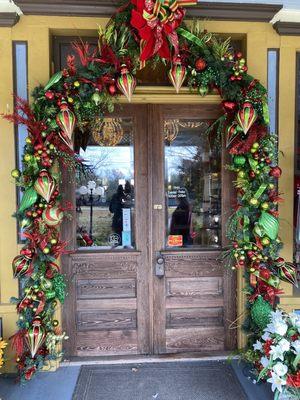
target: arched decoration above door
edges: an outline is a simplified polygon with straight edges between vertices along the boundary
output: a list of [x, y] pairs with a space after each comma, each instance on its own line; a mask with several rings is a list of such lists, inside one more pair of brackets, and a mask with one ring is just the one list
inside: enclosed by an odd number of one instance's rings
[[[26, 242], [21, 252], [13, 261], [14, 276], [23, 280], [24, 290], [19, 299], [14, 299], [19, 314], [18, 331], [12, 340], [16, 350], [18, 368], [22, 379], [28, 380], [50, 360], [59, 357], [56, 345], [65, 338], [65, 334], [61, 332], [53, 315], [58, 301], [63, 303], [65, 295], [65, 282], [56, 261], [67, 246], [60, 238], [59, 226], [63, 218], [67, 217], [71, 204], [62, 204], [59, 186], [61, 168], [75, 169], [80, 163], [76, 150], [86, 145], [87, 132], [91, 132], [112, 112], [120, 91], [130, 102], [136, 85], [135, 72], [150, 61], [155, 69], [162, 62], [169, 67], [169, 78], [178, 93], [182, 84], [187, 84], [191, 90], [203, 96], [215, 90], [221, 95], [223, 115], [208, 128], [225, 137], [226, 147], [232, 158], [229, 169], [236, 173], [236, 199], [234, 211], [228, 222], [227, 233], [232, 244], [224, 253], [225, 268], [243, 269], [248, 297], [246, 328], [251, 334], [249, 345], [260, 335], [264, 327], [261, 323], [262, 316], [268, 315], [278, 302], [280, 280], [296, 283], [296, 273], [294, 267], [278, 256], [283, 243], [278, 236], [278, 217], [277, 204], [280, 200], [277, 190], [277, 179], [282, 175], [277, 163], [277, 148], [276, 139], [268, 129], [269, 121], [266, 90], [258, 81], [248, 74], [245, 60], [241, 53], [232, 51], [229, 40], [222, 40], [215, 35], [201, 30], [196, 23], [190, 29], [184, 24], [185, 6], [196, 4], [196, 1], [182, 0], [133, 0], [121, 7], [109, 22], [105, 29], [99, 32], [99, 44], [97, 50], [91, 50], [88, 44], [82, 42], [73, 44], [81, 62], [77, 67], [72, 56], [68, 57], [67, 68], [53, 75], [47, 85], [35, 88], [31, 106], [21, 99], [16, 99], [15, 115], [4, 116], [10, 121], [27, 126], [28, 132], [24, 154], [22, 171], [14, 170], [12, 174], [23, 191], [22, 201], [16, 215], [20, 222]], [[77, 140], [75, 150], [73, 145], [75, 132]]]

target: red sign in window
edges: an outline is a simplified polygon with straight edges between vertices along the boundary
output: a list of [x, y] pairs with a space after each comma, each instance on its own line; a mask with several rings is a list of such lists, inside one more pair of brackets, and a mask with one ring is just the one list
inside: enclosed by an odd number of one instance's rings
[[181, 235], [169, 235], [168, 238], [168, 246], [171, 247], [179, 247], [183, 246], [183, 236]]

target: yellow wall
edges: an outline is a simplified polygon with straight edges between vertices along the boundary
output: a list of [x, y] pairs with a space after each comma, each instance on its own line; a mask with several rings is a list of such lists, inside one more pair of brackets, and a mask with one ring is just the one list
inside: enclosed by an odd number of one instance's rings
[[[260, 23], [209, 21], [205, 21], [202, 26], [209, 31], [244, 37], [247, 43], [247, 60], [250, 73], [260, 80], [265, 86], [267, 81], [267, 48], [280, 48], [280, 88], [279, 111], [279, 148], [284, 153], [280, 157], [280, 165], [283, 170], [283, 176], [280, 182], [280, 192], [284, 192], [285, 202], [280, 206], [281, 218], [281, 235], [285, 243], [283, 255], [288, 261], [292, 260], [293, 242], [293, 230], [292, 226], [293, 210], [294, 123], [295, 95], [295, 65], [296, 51], [300, 49], [300, 37], [279, 37], [270, 24]], [[19, 23], [12, 28], [0, 28], [0, 62], [1, 68], [0, 91], [0, 113], [12, 112], [12, 40], [28, 40], [29, 93], [38, 83], [46, 83], [50, 74], [50, 61], [51, 39], [52, 35], [74, 35], [78, 36], [89, 35], [95, 35], [99, 25], [104, 25], [107, 20], [94, 18], [62, 17], [30, 16], [22, 16]], [[11, 260], [18, 252], [15, 221], [11, 216], [15, 210], [16, 197], [14, 183], [10, 177], [10, 172], [15, 166], [14, 134], [12, 125], [0, 119], [0, 178], [2, 183], [0, 197], [0, 317], [3, 317], [4, 337], [8, 338], [15, 330], [16, 313], [14, 307], [9, 302], [11, 296], [17, 295], [17, 281], [12, 278]], [[285, 295], [281, 302], [288, 309], [300, 307], [299, 298], [292, 298], [292, 288], [285, 284]], [[242, 280], [240, 276], [238, 287], [238, 310], [240, 314], [243, 309]], [[148, 101], [150, 97], [148, 93], [136, 95], [135, 101]], [[191, 101], [190, 95], [184, 95], [179, 101]], [[239, 344], [243, 345], [243, 336], [239, 332]], [[155, 95], [151, 99], [159, 102], [159, 96]]]

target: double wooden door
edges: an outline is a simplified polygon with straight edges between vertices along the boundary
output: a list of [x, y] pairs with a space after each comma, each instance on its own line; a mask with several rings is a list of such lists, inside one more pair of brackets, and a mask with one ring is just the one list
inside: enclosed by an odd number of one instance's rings
[[[132, 105], [120, 106], [112, 117], [129, 124], [132, 137], [132, 143], [134, 199], [131, 214], [132, 241], [129, 246], [119, 244], [110, 247], [100, 246], [79, 247], [76, 243], [75, 222], [66, 222], [63, 228], [64, 238], [73, 240], [74, 252], [63, 257], [63, 267], [68, 283], [68, 296], [63, 307], [63, 324], [70, 338], [65, 345], [66, 354], [70, 356], [88, 356], [200, 352], [211, 353], [235, 348], [236, 343], [235, 332], [228, 327], [235, 318], [236, 289], [234, 275], [223, 267], [219, 257], [225, 238], [224, 226], [228, 216], [230, 201], [230, 178], [224, 167], [225, 162], [222, 150], [213, 150], [213, 139], [205, 133], [205, 127], [220, 114], [216, 105]], [[74, 180], [65, 177], [65, 188], [71, 188]], [[120, 164], [124, 161], [120, 153]]]

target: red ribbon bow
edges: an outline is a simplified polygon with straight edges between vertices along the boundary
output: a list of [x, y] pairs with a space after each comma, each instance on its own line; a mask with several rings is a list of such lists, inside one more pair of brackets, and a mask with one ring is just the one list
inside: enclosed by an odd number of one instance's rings
[[160, 0], [153, 1], [151, 0], [130, 0], [135, 7], [132, 11], [131, 18], [131, 24], [136, 30], [137, 28], [141, 41], [141, 50], [140, 59], [142, 63], [157, 54], [162, 58], [169, 60], [171, 59], [170, 43], [172, 44], [175, 50], [175, 56], [178, 56], [179, 46], [176, 30], [180, 25], [185, 14], [185, 10], [179, 6], [182, 3], [179, 1], [173, 1], [171, 5], [169, 0], [164, 1]]

